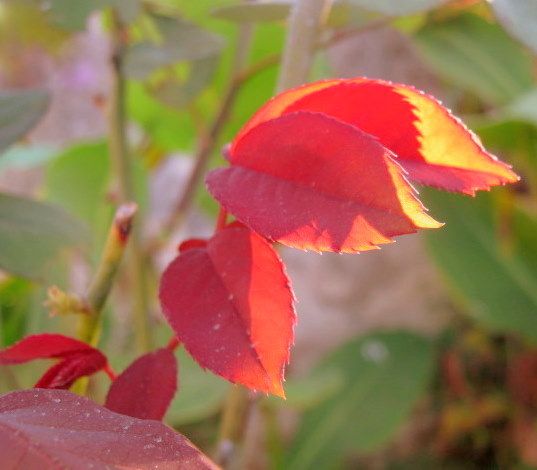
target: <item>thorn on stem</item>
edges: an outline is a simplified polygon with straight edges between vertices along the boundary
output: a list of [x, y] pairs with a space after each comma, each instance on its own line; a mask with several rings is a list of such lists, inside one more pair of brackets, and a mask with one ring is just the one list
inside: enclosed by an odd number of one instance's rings
[[133, 202], [129, 202], [121, 205], [117, 210], [114, 221], [115, 226], [117, 230], [119, 240], [121, 244], [125, 245], [129, 237], [132, 227], [133, 219], [138, 209], [137, 204]]

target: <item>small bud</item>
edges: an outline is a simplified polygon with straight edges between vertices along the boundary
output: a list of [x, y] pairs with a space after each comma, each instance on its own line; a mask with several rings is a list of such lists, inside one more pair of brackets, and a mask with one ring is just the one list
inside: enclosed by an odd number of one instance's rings
[[44, 303], [44, 305], [49, 311], [50, 316], [73, 314], [89, 314], [90, 310], [88, 306], [81, 298], [74, 294], [64, 292], [56, 286], [50, 286], [47, 292], [47, 299]]

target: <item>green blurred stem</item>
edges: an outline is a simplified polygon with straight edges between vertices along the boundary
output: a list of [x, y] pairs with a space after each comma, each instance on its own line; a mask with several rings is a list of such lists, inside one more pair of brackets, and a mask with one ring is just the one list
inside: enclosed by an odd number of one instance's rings
[[[278, 92], [306, 82], [309, 74], [317, 44], [317, 36], [330, 10], [332, 0], [297, 0], [294, 4], [289, 17], [289, 26], [285, 45], [277, 88]], [[215, 461], [224, 468], [234, 468], [239, 460], [239, 449], [244, 438], [246, 425], [251, 404], [248, 392], [243, 386], [232, 386], [223, 411], [219, 438], [215, 455]]]
[[250, 405], [249, 393], [247, 389], [240, 385], [232, 385], [229, 392], [222, 414], [220, 426], [219, 437], [214, 458], [215, 462], [223, 468], [235, 468], [234, 464], [239, 458], [239, 448], [244, 436]]
[[121, 205], [116, 212], [115, 218], [109, 231], [100, 262], [86, 295], [87, 313], [81, 315], [79, 327], [79, 339], [96, 347], [99, 337], [102, 311], [113, 284], [131, 232], [133, 219], [137, 211], [137, 206], [134, 202]]
[[219, 108], [208, 130], [200, 137], [194, 161], [194, 165], [182, 193], [169, 218], [164, 224], [162, 232], [163, 237], [167, 237], [172, 232], [180, 227], [192, 205], [195, 195], [204, 175], [210, 158], [217, 144], [222, 130], [233, 107], [242, 83], [236, 79], [246, 64], [250, 50], [253, 34], [253, 24], [244, 24], [239, 28], [231, 72], [232, 76], [228, 84]]
[[[135, 200], [132, 165], [127, 146], [126, 131], [126, 110], [125, 101], [126, 83], [123, 71], [123, 61], [125, 45], [125, 29], [117, 15], [113, 10], [112, 15], [111, 37], [113, 46], [111, 61], [111, 84], [108, 114], [109, 150], [116, 181], [119, 201], [123, 202]], [[140, 351], [146, 351], [152, 348], [148, 315], [149, 307], [143, 257], [141, 248], [139, 230], [142, 225], [139, 217], [137, 222], [133, 229], [131, 237], [131, 246], [127, 261], [130, 280], [130, 290], [132, 298], [132, 308], [137, 346]]]
[[332, 4], [332, 0], [296, 0], [290, 12], [288, 30], [277, 87], [277, 93], [302, 84], [307, 81], [317, 46], [317, 40], [319, 33], [327, 18]]

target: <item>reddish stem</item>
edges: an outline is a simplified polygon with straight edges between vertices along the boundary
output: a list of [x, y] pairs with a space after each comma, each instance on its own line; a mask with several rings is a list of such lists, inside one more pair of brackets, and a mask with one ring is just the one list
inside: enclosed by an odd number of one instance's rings
[[181, 343], [176, 336], [173, 336], [169, 341], [166, 347], [168, 349], [171, 351], [175, 351], [177, 348]]
[[116, 379], [117, 375], [110, 365], [110, 364], [107, 363], [103, 369], [103, 371], [107, 374], [111, 381], [113, 381]]
[[216, 224], [215, 231], [221, 230], [222, 229], [226, 226], [227, 222], [228, 212], [221, 206], [220, 205], [220, 210], [218, 216]]

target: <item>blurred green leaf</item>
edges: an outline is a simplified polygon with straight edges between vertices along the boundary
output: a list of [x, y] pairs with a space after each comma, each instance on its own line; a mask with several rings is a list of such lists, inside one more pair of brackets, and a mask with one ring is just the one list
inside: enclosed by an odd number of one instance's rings
[[537, 53], [537, 2], [534, 0], [494, 0], [491, 4], [494, 11], [499, 21], [513, 36], [532, 49]]
[[45, 278], [48, 270], [53, 270], [58, 253], [62, 249], [68, 247], [81, 246], [88, 241], [87, 231], [83, 224], [69, 215], [59, 207], [24, 198], [4, 194], [0, 194], [0, 267], [10, 272], [27, 278], [40, 280]]
[[109, 7], [116, 9], [121, 20], [126, 23], [132, 22], [141, 12], [141, 5], [140, 0], [49, 0], [50, 7], [49, 12], [51, 18], [54, 23], [65, 30], [74, 31], [85, 29], [87, 20], [90, 14], [98, 10]]
[[182, 348], [177, 354], [181, 379], [178, 392], [175, 397], [166, 416], [166, 420], [176, 426], [196, 422], [215, 414], [219, 409], [229, 389], [229, 383], [215, 375], [202, 369]]
[[165, 106], [151, 95], [141, 83], [131, 82], [127, 90], [127, 105], [129, 114], [144, 130], [153, 140], [153, 141], [165, 151], [180, 150], [190, 150], [196, 139], [196, 131], [192, 120], [187, 112], [178, 110]]
[[424, 392], [431, 377], [434, 357], [432, 343], [422, 337], [406, 332], [383, 332], [369, 335], [348, 343], [330, 356], [321, 366], [321, 370], [336, 370], [341, 372], [344, 378], [344, 384], [340, 391], [304, 415], [298, 432], [286, 460], [286, 466], [293, 469], [336, 468], [345, 455], [351, 451], [363, 453], [377, 449], [389, 440], [408, 416], [416, 402]]
[[12, 344], [22, 338], [25, 332], [28, 313], [33, 308], [33, 300], [32, 296], [36, 289], [29, 281], [17, 278], [9, 278], [0, 282], [0, 347], [4, 347]]
[[[218, 18], [238, 23], [264, 22], [285, 21], [289, 15], [293, 1], [291, 0], [275, 0], [268, 1], [241, 3], [216, 8], [212, 11], [212, 15]], [[354, 2], [336, 1], [332, 7], [327, 22], [328, 26], [341, 26], [349, 24], [364, 24], [378, 16], [359, 6], [359, 2]]]
[[142, 80], [148, 77], [158, 68], [175, 64], [179, 62], [197, 60], [217, 55], [224, 45], [222, 38], [215, 34], [182, 19], [159, 15], [153, 15], [153, 19], [162, 38], [159, 42], [143, 41], [130, 46], [127, 50], [125, 56], [125, 72], [128, 77]]
[[262, 22], [281, 21], [287, 19], [291, 8], [292, 0], [277, 0], [275, 1], [264, 1], [252, 3], [239, 3], [214, 9], [211, 14], [218, 18], [234, 22]]
[[507, 114], [511, 117], [521, 119], [537, 126], [537, 88], [535, 88], [530, 91], [520, 96], [506, 107]]
[[402, 16], [421, 12], [429, 10], [447, 2], [447, 0], [367, 0], [347, 0], [351, 3], [372, 11], [376, 11], [383, 14], [393, 16]]
[[477, 15], [465, 14], [442, 22], [430, 22], [414, 36], [424, 57], [439, 74], [460, 88], [471, 92], [486, 102], [493, 104], [506, 104], [529, 89], [533, 82], [531, 57], [497, 25], [488, 22]]
[[23, 91], [0, 91], [0, 153], [12, 144], [21, 138], [34, 127], [47, 110], [49, 100], [49, 96], [47, 92], [43, 90], [27, 90]]
[[426, 204], [437, 219], [447, 221], [446, 226], [440, 230], [427, 233], [427, 242], [434, 258], [453, 291], [462, 301], [467, 313], [484, 326], [494, 331], [517, 333], [530, 340], [537, 342], [537, 221], [516, 210], [510, 231], [512, 239], [502, 243], [498, 236], [492, 197], [484, 193], [475, 199], [427, 191]]
[[70, 214], [78, 216], [92, 229], [95, 250], [99, 248], [100, 241], [104, 238], [112, 212], [111, 204], [107, 203], [106, 199], [109, 177], [109, 162], [107, 145], [103, 142], [76, 145], [69, 149], [48, 164], [45, 176], [45, 194], [48, 200], [65, 208]]
[[218, 56], [212, 56], [205, 58], [191, 61], [188, 76], [185, 80], [181, 81], [175, 77], [169, 78], [159, 82], [154, 86], [150, 88], [151, 95], [164, 104], [171, 107], [180, 109], [186, 106], [197, 97], [199, 93], [208, 86], [213, 77], [218, 65]]
[[345, 379], [342, 370], [330, 369], [324, 370], [316, 370], [307, 376], [299, 379], [293, 378], [286, 380], [285, 385], [286, 400], [284, 401], [277, 397], [271, 397], [269, 398], [274, 404], [304, 411], [313, 408], [329, 398], [342, 389], [345, 383]]
[[57, 154], [57, 150], [53, 147], [38, 145], [16, 145], [10, 147], [3, 155], [0, 161], [0, 172], [5, 169], [9, 168], [24, 169], [28, 169], [42, 164], [54, 158]]

